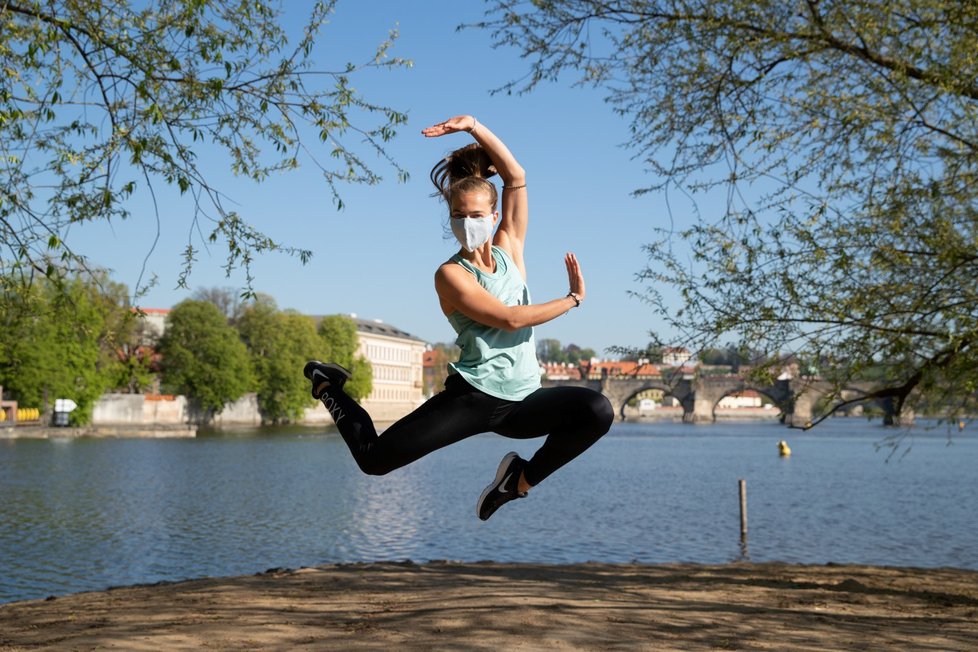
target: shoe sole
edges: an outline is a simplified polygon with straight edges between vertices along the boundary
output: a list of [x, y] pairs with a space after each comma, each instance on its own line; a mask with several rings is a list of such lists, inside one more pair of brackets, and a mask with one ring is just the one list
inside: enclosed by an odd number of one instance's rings
[[481, 508], [484, 501], [497, 487], [503, 478], [510, 465], [514, 459], [518, 458], [517, 452], [510, 452], [502, 459], [498, 467], [494, 481], [489, 484], [482, 493], [477, 503], [476, 514], [480, 520], [488, 520], [481, 517]]

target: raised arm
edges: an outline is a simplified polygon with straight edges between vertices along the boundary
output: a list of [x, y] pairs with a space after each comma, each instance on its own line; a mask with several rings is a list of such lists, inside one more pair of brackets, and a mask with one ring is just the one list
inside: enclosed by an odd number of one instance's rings
[[501, 202], [501, 215], [500, 224], [494, 237], [493, 243], [503, 248], [511, 255], [525, 279], [526, 275], [523, 259], [523, 251], [526, 237], [528, 218], [527, 195], [525, 171], [508, 148], [490, 129], [470, 115], [457, 116], [423, 130], [423, 134], [428, 137], [436, 137], [460, 131], [468, 131], [489, 156], [503, 183]]

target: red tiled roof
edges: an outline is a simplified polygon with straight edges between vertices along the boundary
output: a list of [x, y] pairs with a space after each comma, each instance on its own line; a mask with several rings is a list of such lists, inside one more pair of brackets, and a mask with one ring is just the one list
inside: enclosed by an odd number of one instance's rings
[[610, 375], [629, 376], [660, 376], [661, 374], [657, 366], [647, 362], [640, 365], [637, 361], [599, 361], [590, 364], [589, 374], [601, 374], [605, 369]]
[[548, 378], [557, 379], [566, 379], [579, 380], [582, 375], [581, 369], [575, 366], [562, 363], [540, 363], [544, 373]]

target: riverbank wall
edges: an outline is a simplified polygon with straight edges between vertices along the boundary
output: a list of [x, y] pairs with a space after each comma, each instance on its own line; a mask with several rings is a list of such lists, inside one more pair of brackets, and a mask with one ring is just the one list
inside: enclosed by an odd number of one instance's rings
[[[0, 439], [39, 439], [85, 437], [143, 437], [150, 438], [195, 437], [198, 431], [197, 418], [184, 395], [110, 394], [102, 395], [94, 406], [91, 424], [83, 427], [64, 427], [38, 423], [25, 423], [0, 427]], [[218, 428], [256, 427], [262, 424], [256, 393], [249, 393], [227, 406], [210, 421], [207, 427]], [[314, 426], [328, 426], [334, 423], [328, 412], [317, 405], [307, 408], [298, 424]]]
[[31, 425], [7, 426], [0, 429], [0, 439], [60, 439], [86, 437], [93, 438], [110, 438], [115, 437], [138, 438], [176, 438], [195, 437], [197, 433], [197, 427], [189, 425], [182, 424], [170, 426], [161, 425], [139, 426], [98, 426], [92, 425], [81, 427], [64, 427]]

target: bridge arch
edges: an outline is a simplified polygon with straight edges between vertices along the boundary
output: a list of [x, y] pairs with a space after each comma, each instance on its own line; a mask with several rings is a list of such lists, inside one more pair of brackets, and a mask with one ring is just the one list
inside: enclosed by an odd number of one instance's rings
[[687, 379], [680, 379], [675, 382], [669, 382], [665, 379], [659, 378], [648, 378], [644, 379], [613, 377], [602, 380], [601, 390], [609, 399], [619, 419], [624, 419], [626, 402], [639, 393], [649, 390], [659, 390], [677, 400], [682, 407], [683, 415], [691, 410], [694, 397], [691, 384]]
[[779, 421], [783, 422], [786, 415], [790, 412], [791, 406], [790, 397], [786, 397], [774, 387], [749, 384], [745, 384], [741, 386], [729, 388], [723, 393], [713, 398], [714, 402], [710, 408], [710, 420], [715, 422], [717, 408], [722, 400], [730, 396], [750, 391], [755, 392], [768, 400], [778, 411], [778, 417]]
[[824, 414], [837, 407], [844, 402], [862, 399], [852, 406], [861, 406], [868, 403], [877, 406], [883, 413], [884, 425], [907, 424], [912, 423], [914, 419], [913, 411], [905, 407], [902, 411], [898, 413], [896, 398], [888, 396], [884, 397], [870, 396], [872, 389], [868, 384], [850, 384], [841, 388], [834, 402], [825, 401], [826, 405], [821, 406], [820, 412]]
[[679, 415], [685, 413], [686, 408], [683, 402], [686, 395], [681, 392], [678, 396], [674, 387], [665, 382], [651, 379], [643, 383], [636, 384], [619, 393], [616, 401], [612, 400], [612, 404], [616, 411], [616, 415], [618, 419], [623, 420], [626, 418], [626, 410], [630, 401], [643, 393], [650, 391], [657, 391], [662, 393], [663, 402], [668, 396], [678, 401], [682, 410]]
[[716, 407], [723, 398], [732, 394], [751, 390], [766, 397], [778, 408], [780, 421], [784, 422], [787, 415], [793, 411], [795, 398], [787, 381], [777, 381], [770, 386], [757, 384], [738, 376], [703, 376], [696, 379], [694, 384], [695, 396], [689, 412], [684, 415], [684, 420], [691, 423], [711, 423], [716, 421]]

